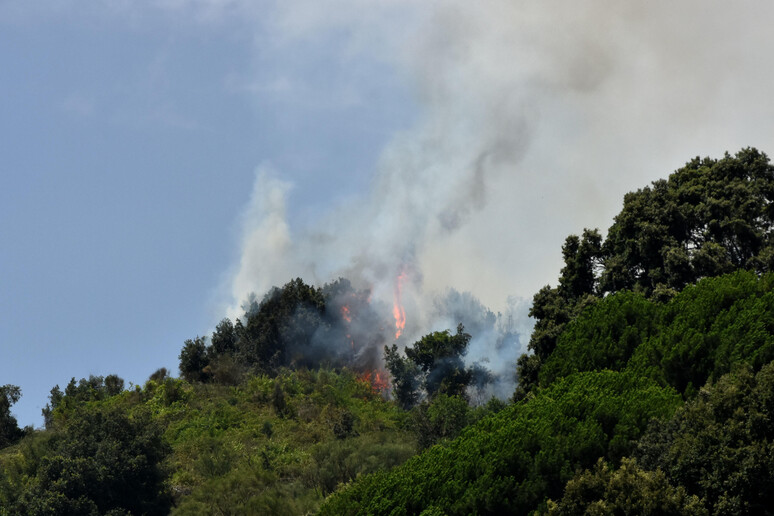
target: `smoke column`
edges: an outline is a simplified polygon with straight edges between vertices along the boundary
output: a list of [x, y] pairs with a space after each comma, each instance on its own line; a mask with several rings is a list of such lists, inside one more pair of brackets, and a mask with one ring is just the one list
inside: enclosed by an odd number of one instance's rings
[[285, 211], [292, 205], [292, 184], [267, 167], [261, 167], [244, 220], [240, 261], [230, 281], [232, 317], [250, 291], [260, 294], [297, 276], [319, 285], [343, 275], [359, 288], [369, 288], [385, 306], [392, 306], [397, 276], [406, 274], [399, 287], [407, 324], [402, 337], [408, 342], [430, 331], [454, 327], [457, 323], [436, 309], [450, 287], [469, 293], [501, 314], [498, 324], [512, 327], [520, 338], [506, 349], [494, 347], [494, 340], [475, 335], [468, 359], [511, 364], [529, 338], [528, 299], [543, 285], [554, 282], [561, 267], [561, 245], [565, 237], [586, 227], [608, 228], [625, 192], [663, 177], [695, 155], [716, 155], [754, 145], [766, 151], [774, 135], [774, 121], [768, 88], [774, 78], [768, 63], [774, 40], [768, 24], [773, 6], [749, 2], [559, 2], [479, 1], [383, 2], [366, 11], [358, 2], [340, 0], [323, 10], [318, 2], [287, 2], [271, 11], [280, 44], [333, 28], [349, 33], [351, 51], [359, 59], [387, 60], [412, 84], [420, 111], [415, 127], [394, 136], [383, 151], [369, 193], [332, 208], [317, 224], [290, 228]]

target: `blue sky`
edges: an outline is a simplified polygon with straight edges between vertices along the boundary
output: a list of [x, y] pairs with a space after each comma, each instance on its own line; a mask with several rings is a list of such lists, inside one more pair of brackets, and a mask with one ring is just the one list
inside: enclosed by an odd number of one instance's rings
[[22, 424], [41, 424], [40, 411], [52, 386], [93, 374], [115, 374], [139, 384], [160, 366], [175, 370], [183, 340], [209, 331], [222, 316], [235, 314], [244, 296], [299, 275], [317, 284], [346, 274], [388, 300], [398, 271], [411, 270], [406, 299], [418, 333], [440, 324], [428, 312], [435, 294], [450, 286], [473, 293], [496, 311], [525, 311], [525, 300], [559, 274], [561, 241], [586, 227], [608, 228], [624, 193], [666, 175], [697, 154], [716, 156], [751, 144], [770, 154], [774, 123], [770, 94], [773, 37], [767, 24], [772, 8], [751, 2], [640, 2], [612, 6], [602, 1], [569, 6], [560, 2], [365, 1], [122, 0], [0, 0], [0, 384], [21, 385], [24, 397], [13, 409]]
[[[128, 381], [142, 383], [157, 367], [177, 368], [177, 356], [183, 340], [205, 332], [226, 313], [217, 289], [238, 254], [238, 218], [248, 202], [257, 166], [268, 161], [299, 185], [293, 194], [300, 207], [292, 215], [299, 220], [310, 217], [329, 201], [364, 187], [379, 150], [392, 130], [410, 122], [412, 113], [406, 89], [381, 63], [369, 63], [351, 76], [336, 51], [336, 33], [320, 35], [323, 42], [298, 42], [273, 52], [262, 48], [273, 44], [254, 18], [197, 19], [195, 9], [144, 8], [130, 14], [112, 11], [96, 2], [34, 10], [21, 3], [3, 2], [0, 11], [0, 137], [2, 144], [0, 183], [0, 383], [22, 385], [23, 398], [13, 409], [22, 424], [40, 424], [40, 411], [52, 386], [89, 375], [117, 373]], [[379, 104], [337, 98], [350, 83], [359, 93], [380, 99]], [[300, 98], [281, 89], [293, 86], [313, 92]]]

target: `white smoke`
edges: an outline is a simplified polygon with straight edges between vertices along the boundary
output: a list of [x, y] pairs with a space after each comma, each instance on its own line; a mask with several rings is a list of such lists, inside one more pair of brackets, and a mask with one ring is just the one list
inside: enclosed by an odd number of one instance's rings
[[507, 299], [527, 298], [559, 274], [563, 238], [586, 227], [608, 228], [625, 192], [664, 176], [695, 155], [717, 155], [751, 145], [765, 150], [774, 135], [774, 104], [768, 102], [774, 34], [766, 24], [773, 6], [749, 2], [566, 2], [478, 1], [378, 2], [366, 8], [360, 2], [340, 0], [332, 6], [318, 2], [287, 2], [274, 7], [271, 18], [277, 46], [335, 28], [348, 34], [350, 60], [388, 60], [413, 86], [421, 111], [413, 129], [395, 135], [383, 152], [369, 193], [333, 208], [314, 225], [290, 228], [284, 210], [292, 201], [287, 183], [259, 173], [246, 219], [240, 264], [232, 279], [232, 314], [251, 290], [259, 294], [296, 276], [319, 285], [342, 275], [389, 306], [397, 274], [407, 272], [409, 280], [403, 289], [410, 339], [453, 322], [432, 312], [434, 300], [449, 287], [471, 292], [486, 305], [506, 313], [519, 333], [519, 348], [495, 349], [496, 339], [474, 338], [469, 357], [510, 366], [528, 338], [527, 303], [506, 307]]
[[[286, 209], [287, 195], [292, 186], [287, 182], [277, 178], [276, 174], [267, 164], [258, 169], [254, 186], [248, 207], [243, 216], [242, 250], [237, 271], [232, 282], [232, 295], [241, 302], [246, 301], [250, 294], [263, 294], [276, 284], [274, 279], [278, 274], [290, 279], [295, 269], [294, 264], [288, 261], [292, 256], [292, 243]], [[229, 316], [233, 318], [243, 315], [233, 306], [229, 311]]]

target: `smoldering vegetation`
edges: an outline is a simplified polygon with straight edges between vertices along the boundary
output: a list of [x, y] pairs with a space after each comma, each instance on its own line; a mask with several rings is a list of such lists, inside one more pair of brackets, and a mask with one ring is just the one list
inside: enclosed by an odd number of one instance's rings
[[[391, 396], [387, 377], [400, 374], [386, 359], [389, 348], [406, 365], [400, 370], [414, 377], [403, 382], [413, 386], [409, 406], [431, 397], [438, 391], [459, 395], [475, 403], [482, 403], [493, 397], [508, 399], [515, 387], [516, 358], [523, 352], [523, 336], [514, 320], [526, 317], [514, 306], [506, 313], [493, 313], [471, 294], [450, 289], [435, 298], [433, 309], [425, 322], [424, 336], [413, 338], [419, 330], [413, 326], [407, 334], [401, 322], [406, 313], [398, 290], [392, 307], [374, 299], [370, 290], [355, 288], [349, 280], [341, 278], [320, 287], [310, 286], [299, 277], [280, 287], [273, 287], [260, 299], [253, 293], [242, 305], [243, 315], [235, 320], [223, 319], [211, 336], [186, 341], [180, 356], [181, 373], [190, 380], [237, 383], [248, 371], [275, 374], [281, 368], [304, 369], [347, 368], [362, 374], [378, 373], [385, 395]], [[393, 377], [393, 386], [401, 381]]]
[[520, 355], [525, 352], [532, 325], [527, 316], [527, 303], [514, 298], [510, 299], [505, 312], [495, 313], [485, 306], [471, 292], [461, 292], [449, 287], [444, 294], [436, 297], [433, 304], [432, 316], [434, 329], [454, 328], [461, 324], [471, 337], [464, 356], [464, 362], [473, 372], [471, 387], [468, 393], [473, 401], [484, 402], [493, 396], [503, 400], [511, 396], [516, 385], [514, 364]]
[[181, 356], [181, 373], [202, 380], [202, 373], [215, 375], [212, 366], [223, 360], [238, 366], [242, 374], [248, 372], [275, 373], [282, 367], [295, 368], [345, 367], [361, 372], [378, 368], [381, 359], [379, 352], [385, 341], [384, 331], [388, 322], [369, 301], [370, 293], [365, 290], [356, 290], [348, 280], [341, 278], [322, 287], [314, 287], [297, 278], [280, 287], [272, 287], [260, 300], [255, 294], [249, 295], [243, 306], [243, 315], [233, 321], [227, 318], [221, 321], [210, 339], [210, 346], [203, 337], [185, 343]]

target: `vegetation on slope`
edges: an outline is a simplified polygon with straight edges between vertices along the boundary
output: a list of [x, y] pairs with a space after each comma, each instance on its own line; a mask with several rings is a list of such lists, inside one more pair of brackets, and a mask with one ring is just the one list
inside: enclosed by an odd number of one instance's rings
[[593, 469], [578, 473], [567, 485], [560, 502], [549, 502], [549, 514], [563, 515], [576, 514], [771, 514], [774, 503], [774, 441], [774, 363], [769, 363], [754, 375], [750, 366], [742, 366], [700, 391], [696, 398], [689, 401], [669, 419], [653, 421], [639, 442], [633, 458], [624, 460], [619, 468], [613, 468], [601, 460]]
[[556, 349], [546, 361], [539, 374], [540, 385], [549, 385], [558, 378], [577, 372], [603, 369], [620, 370], [629, 369], [643, 376], [648, 376], [690, 395], [709, 380], [716, 380], [729, 371], [734, 364], [749, 363], [756, 370], [774, 359], [774, 274], [770, 273], [760, 276], [748, 271], [739, 271], [722, 277], [705, 279], [686, 288], [666, 303], [646, 299], [642, 294], [624, 291], [607, 297], [585, 311], [569, 324], [559, 338]]
[[628, 374], [607, 371], [572, 375], [539, 392], [529, 401], [513, 405], [467, 429], [459, 438], [444, 445], [437, 445], [393, 471], [369, 476], [333, 495], [322, 508], [321, 514], [339, 515], [356, 514], [418, 514], [427, 509], [446, 514], [524, 514], [538, 507], [547, 497], [560, 495], [563, 486], [577, 468], [592, 466], [600, 456], [616, 461], [630, 452], [651, 418], [667, 416], [680, 404], [679, 394], [668, 388], [661, 388], [651, 381]]
[[[514, 397], [519, 402], [494, 417], [466, 430], [457, 440], [434, 447], [391, 472], [365, 477], [329, 498], [321, 511], [326, 514], [451, 514], [550, 511], [556, 514], [706, 514], [739, 514], [763, 510], [766, 490], [774, 487], [774, 471], [767, 462], [770, 452], [769, 417], [763, 409], [744, 408], [724, 414], [703, 404], [701, 395], [676, 416], [685, 432], [668, 444], [669, 452], [643, 452], [664, 423], [669, 406], [658, 416], [640, 445], [639, 459], [627, 458], [644, 426], [631, 433], [628, 441], [603, 431], [595, 451], [584, 444], [594, 441], [594, 432], [575, 434], [573, 425], [601, 424], [604, 419], [583, 419], [562, 410], [563, 399], [555, 390], [584, 378], [626, 377], [628, 388], [622, 399], [648, 400], [636, 387], [645, 384], [691, 398], [709, 380], [703, 393], [728, 392], [726, 373], [746, 367], [748, 377], [773, 359], [771, 273], [774, 172], [767, 157], [752, 148], [719, 160], [693, 160], [666, 180], [629, 195], [605, 242], [597, 231], [586, 230], [581, 237], [569, 236], [563, 248], [565, 263], [557, 288], [546, 287], [536, 294], [530, 314], [538, 320], [529, 346], [535, 354], [522, 356], [517, 367], [521, 384]], [[614, 403], [623, 394], [601, 389], [575, 401], [578, 405]], [[638, 413], [638, 406], [627, 401], [613, 417]], [[720, 424], [736, 429], [710, 438]], [[756, 415], [757, 429], [744, 417], [749, 411]], [[587, 468], [565, 485], [576, 469]], [[551, 429], [543, 439], [538, 429]], [[564, 426], [555, 422], [566, 419], [572, 422]], [[546, 497], [561, 500], [547, 505]]]
[[[370, 385], [350, 371], [285, 371], [275, 377], [256, 375], [238, 387], [193, 383], [166, 377], [150, 380], [143, 386], [93, 401], [74, 399], [65, 394], [54, 410], [51, 429], [8, 449], [0, 457], [0, 500], [7, 514], [103, 514], [113, 509], [143, 514], [195, 514], [224, 512], [298, 514], [314, 511], [322, 498], [338, 485], [359, 475], [397, 465], [416, 452], [414, 434], [404, 428], [404, 414]], [[147, 481], [167, 472], [166, 481], [153, 483], [154, 492], [130, 489], [127, 484], [140, 473]], [[136, 471], [115, 468], [118, 463], [134, 468], [147, 468]]]
[[598, 230], [585, 230], [581, 237], [569, 235], [562, 249], [565, 265], [561, 272], [557, 288], [546, 286], [535, 294], [530, 314], [537, 321], [528, 346], [535, 354], [520, 357], [518, 366], [520, 385], [515, 397], [522, 397], [537, 384], [542, 364], [554, 350], [565, 326], [587, 307], [607, 294], [627, 290], [640, 293], [650, 299], [665, 300], [701, 278], [717, 276], [742, 268], [760, 274], [772, 270], [774, 263], [774, 169], [766, 155], [755, 149], [748, 148], [718, 160], [695, 158], [664, 180], [655, 181], [651, 186], [626, 194], [622, 211], [616, 216], [604, 242]]
[[622, 514], [664, 516], [704, 516], [708, 514], [702, 500], [695, 495], [689, 495], [683, 486], [673, 487], [661, 470], [651, 471], [643, 469], [635, 459], [624, 458], [619, 468], [613, 468], [600, 458], [592, 470], [587, 470], [577, 474], [566, 485], [562, 499], [557, 503], [550, 499], [548, 503], [548, 509], [544, 514], [551, 516], [570, 516], [586, 514], [609, 515]]
[[[21, 394], [18, 386], [0, 386], [0, 514], [309, 514], [540, 514], [770, 514], [774, 505], [774, 276], [774, 170], [765, 154], [745, 148], [734, 156], [692, 160], [665, 180], [628, 195], [605, 240], [596, 229], [568, 237], [562, 249], [565, 264], [557, 288], [545, 287], [535, 294], [531, 314], [537, 321], [530, 343], [531, 354], [521, 356], [516, 367], [520, 383], [510, 405], [494, 399], [482, 407], [470, 407], [467, 395], [473, 385], [487, 383], [487, 372], [462, 361], [471, 337], [464, 329], [430, 333], [403, 350], [385, 346], [381, 320], [368, 301], [368, 292], [356, 291], [344, 278], [318, 288], [296, 279], [246, 303], [244, 318], [220, 321], [211, 337], [187, 340], [180, 354], [180, 380], [159, 369], [144, 385], [127, 388], [118, 376], [92, 377], [52, 389], [43, 430], [20, 429], [10, 410]], [[392, 400], [387, 399], [378, 369], [382, 357], [392, 376]]]
[[[756, 514], [773, 502], [768, 494], [774, 486], [774, 443], [774, 384], [772, 304], [774, 274], [759, 276], [745, 270], [716, 278], [708, 278], [690, 286], [667, 303], [648, 300], [641, 293], [623, 292], [611, 295], [584, 310], [559, 337], [559, 345], [540, 372], [543, 386], [497, 415], [464, 431], [456, 441], [435, 447], [392, 472], [365, 478], [329, 499], [322, 512], [328, 514], [411, 514], [432, 507], [446, 514], [495, 514], [505, 512], [523, 513], [550, 509], [551, 514], [620, 513], [682, 514]], [[671, 419], [664, 419], [680, 402], [679, 391], [692, 400]], [[575, 470], [592, 468], [563, 486]], [[625, 438], [615, 433], [622, 425], [630, 430]], [[637, 442], [650, 417], [655, 417], [643, 438]], [[547, 497], [562, 500], [547, 507], [543, 505]], [[669, 402], [653, 394], [672, 393]], [[651, 400], [662, 409], [661, 413], [651, 410]], [[620, 418], [633, 418], [637, 423], [622, 423]], [[626, 388], [622, 391], [610, 390], [609, 385]], [[598, 423], [603, 432], [588, 429]], [[637, 457], [620, 463], [627, 454]], [[621, 383], [607, 383], [617, 377]]]

